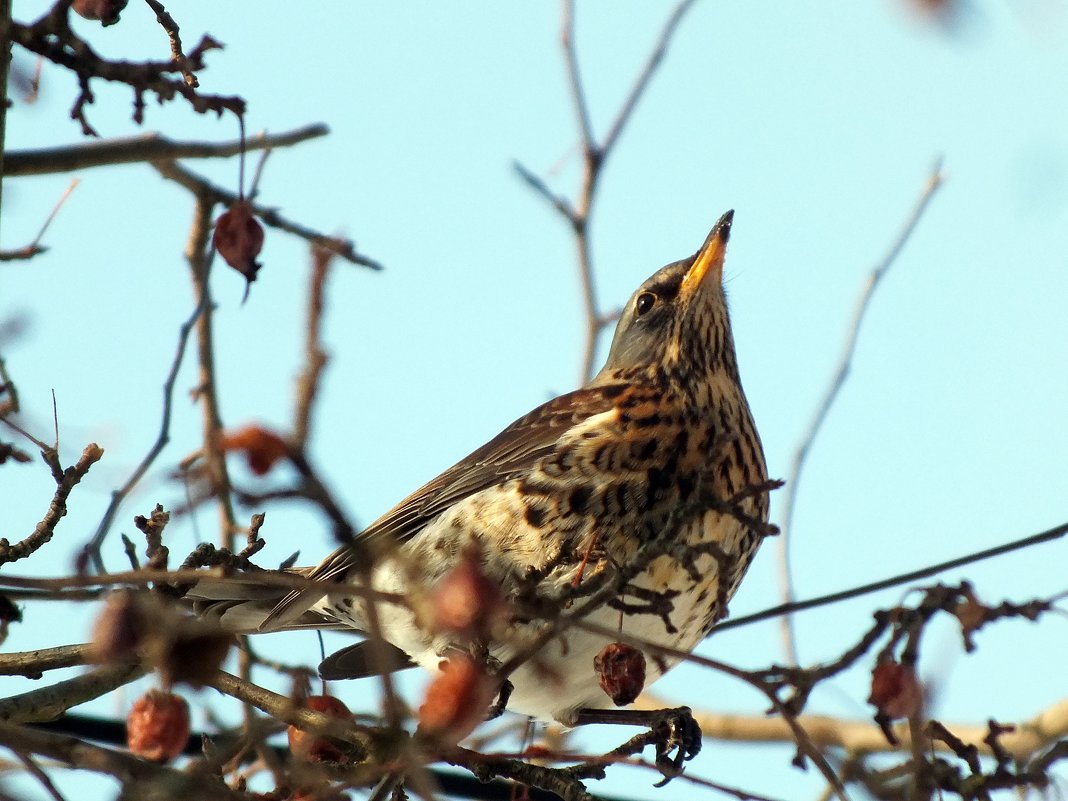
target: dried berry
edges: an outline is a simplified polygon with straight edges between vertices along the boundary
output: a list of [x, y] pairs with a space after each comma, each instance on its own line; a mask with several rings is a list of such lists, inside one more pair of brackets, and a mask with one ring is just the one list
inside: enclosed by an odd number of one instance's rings
[[219, 447], [224, 451], [243, 451], [250, 469], [257, 475], [264, 475], [272, 468], [274, 464], [288, 455], [288, 445], [280, 436], [269, 430], [256, 425], [249, 425], [236, 431], [223, 434]]
[[[346, 760], [344, 744], [324, 735], [310, 733], [290, 724], [287, 732], [290, 749], [295, 756], [307, 761], [340, 763]], [[305, 708], [320, 712], [337, 719], [346, 721], [351, 720], [352, 714], [346, 705], [335, 697], [327, 695], [315, 695], [304, 698], [301, 705]]]
[[189, 740], [190, 730], [189, 708], [185, 700], [176, 695], [153, 689], [135, 702], [127, 718], [127, 741], [129, 749], [135, 754], [150, 760], [160, 762], [170, 761], [183, 752]]
[[478, 546], [472, 545], [464, 549], [458, 562], [436, 585], [431, 594], [431, 612], [435, 626], [440, 629], [466, 633], [473, 636], [485, 636], [498, 626], [507, 621], [508, 613], [506, 602], [498, 584], [490, 579], [484, 572]]
[[127, 6], [128, 0], [73, 0], [71, 7], [74, 12], [86, 19], [100, 21], [104, 27], [117, 23], [119, 19], [120, 12]]
[[247, 200], [239, 199], [217, 220], [213, 237], [214, 247], [227, 263], [243, 275], [248, 283], [254, 281], [261, 266], [256, 260], [263, 246], [264, 240], [264, 232], [262, 226], [254, 217], [251, 205]]
[[624, 643], [617, 642], [606, 645], [594, 659], [594, 667], [601, 687], [617, 706], [623, 706], [632, 703], [643, 690], [646, 678], [646, 661], [642, 651]]
[[442, 744], [455, 744], [472, 732], [486, 717], [487, 711], [497, 692], [497, 681], [489, 674], [484, 665], [462, 654], [456, 654], [441, 662], [439, 675], [428, 686], [424, 702], [419, 710], [419, 731], [423, 734], [435, 738]]
[[923, 690], [912, 665], [897, 662], [892, 659], [883, 659], [877, 664], [872, 673], [871, 693], [868, 700], [877, 710], [879, 715], [888, 720], [911, 717], [919, 711], [923, 700]]

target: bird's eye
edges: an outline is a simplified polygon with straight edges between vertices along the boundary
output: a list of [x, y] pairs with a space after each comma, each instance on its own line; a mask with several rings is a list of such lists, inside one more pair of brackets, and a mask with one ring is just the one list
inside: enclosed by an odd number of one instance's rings
[[649, 292], [645, 292], [638, 296], [635, 306], [637, 316], [642, 316], [649, 312], [655, 305], [657, 301], [657, 296]]

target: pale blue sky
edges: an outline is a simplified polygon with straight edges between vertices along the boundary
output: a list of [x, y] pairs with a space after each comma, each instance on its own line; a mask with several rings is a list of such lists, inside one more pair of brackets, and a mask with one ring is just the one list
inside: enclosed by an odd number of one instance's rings
[[[1056, 0], [971, 2], [949, 30], [913, 13], [909, 3], [703, 2], [695, 5], [606, 169], [591, 231], [600, 303], [613, 308], [659, 266], [692, 253], [723, 210], [737, 209], [726, 271], [742, 374], [774, 476], [786, 477], [793, 450], [833, 367], [859, 286], [899, 230], [940, 153], [948, 179], [874, 301], [862, 333], [852, 376], [811, 456], [795, 515], [794, 570], [800, 596], [821, 594], [1016, 538], [1068, 519], [1068, 347], [1068, 113], [1068, 11]], [[226, 4], [188, 1], [173, 9], [189, 47], [207, 30], [228, 46], [209, 55], [202, 88], [246, 97], [250, 132], [327, 122], [332, 136], [272, 155], [260, 200], [309, 225], [349, 234], [388, 270], [378, 275], [339, 262], [331, 280], [326, 340], [331, 353], [311, 456], [352, 513], [364, 524], [534, 405], [576, 385], [583, 334], [573, 245], [566, 227], [512, 172], [515, 158], [571, 196], [578, 172], [577, 135], [560, 56], [557, 4]], [[181, 252], [193, 206], [187, 194], [143, 165], [88, 172], [44, 240], [51, 251], [30, 263], [0, 265], [0, 322], [25, 315], [26, 333], [0, 345], [37, 436], [51, 435], [51, 389], [56, 391], [65, 465], [93, 440], [107, 453], [71, 498], [70, 513], [32, 568], [61, 574], [159, 428], [160, 386], [192, 298]], [[242, 307], [243, 281], [219, 265], [214, 276], [223, 413], [229, 426], [256, 420], [285, 429], [300, 359], [307, 258], [303, 244], [269, 229], [260, 278]], [[1006, 623], [979, 634], [980, 653], [962, 659], [952, 626], [932, 628], [920, 671], [939, 680], [936, 713], [948, 721], [1021, 720], [1061, 697], [1065, 621], [1056, 617], [1041, 624]], [[577, 37], [594, 126], [604, 133], [671, 6], [598, 1], [578, 3]], [[791, 800], [815, 798], [821, 782], [789, 767], [790, 750], [708, 744], [691, 771]], [[1065, 589], [1063, 543], [964, 570], [983, 598], [1024, 600]], [[185, 401], [196, 376], [188, 363], [180, 378], [171, 446], [121, 514], [121, 530], [157, 502], [178, 505], [183, 491], [166, 476], [197, 443], [200, 413]], [[9, 112], [9, 148], [78, 141], [78, 128], [65, 117], [77, 85], [69, 75], [47, 68], [39, 105]], [[871, 611], [901, 598], [894, 591], [798, 618], [803, 661], [833, 657], [868, 625]], [[69, 176], [5, 181], [2, 245], [11, 248], [32, 239]], [[53, 488], [43, 467], [4, 466], [0, 485], [7, 538], [24, 537], [42, 515]], [[166, 57], [166, 40], [145, 8], [134, 2], [115, 28], [77, 27], [113, 58]], [[761, 713], [762, 701], [737, 684], [682, 666], [656, 690], [711, 709]], [[267, 515], [265, 564], [302, 550], [302, 561], [316, 561], [333, 546], [317, 517], [278, 509]], [[760, 624], [710, 640], [703, 653], [754, 668], [780, 658], [776, 624]], [[5, 645], [16, 650], [55, 644], [60, 614], [66, 642], [87, 636], [86, 611], [33, 608]], [[232, 118], [197, 117], [179, 101], [162, 109], [150, 103], [145, 127], [178, 138], [231, 139], [238, 131]], [[772, 543], [766, 545], [731, 608], [737, 616], [778, 602]], [[812, 711], [866, 716], [864, 666], [813, 696]], [[127, 90], [99, 85], [89, 119], [107, 137], [134, 133]], [[650, 775], [618, 771], [594, 789], [663, 799], [693, 797], [681, 782], [653, 793]], [[236, 185], [236, 161], [189, 164], [226, 186]], [[358, 684], [339, 688], [354, 708], [375, 703]], [[308, 634], [269, 647], [316, 654]], [[170, 528], [176, 554], [193, 544], [189, 525]], [[45, 5], [15, 0], [15, 18], [30, 19]], [[214, 514], [204, 511], [200, 528], [214, 537]], [[116, 537], [108, 564], [123, 563]]]

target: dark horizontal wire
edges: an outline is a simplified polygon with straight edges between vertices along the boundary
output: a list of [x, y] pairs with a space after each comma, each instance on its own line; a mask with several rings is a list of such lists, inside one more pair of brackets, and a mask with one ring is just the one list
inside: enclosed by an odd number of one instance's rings
[[991, 548], [872, 583], [802, 601], [783, 604], [721, 623], [712, 628], [709, 636], [722, 631], [784, 615], [835, 603], [932, 576], [943, 571], [970, 564], [1024, 548], [1058, 539], [1068, 533], [1068, 522], [1046, 531]]

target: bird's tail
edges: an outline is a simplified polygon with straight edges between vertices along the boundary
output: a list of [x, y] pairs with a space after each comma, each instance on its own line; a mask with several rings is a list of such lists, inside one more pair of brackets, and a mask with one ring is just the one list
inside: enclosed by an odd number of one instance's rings
[[310, 609], [280, 617], [275, 613], [280, 603], [290, 592], [286, 587], [233, 581], [222, 578], [206, 578], [200, 580], [187, 591], [184, 597], [199, 617], [233, 633], [244, 634], [304, 629], [345, 629], [345, 626]]
[[[232, 633], [245, 634], [306, 629], [337, 630], [363, 634], [352, 626], [343, 624], [304, 605], [314, 604], [317, 599], [307, 592], [296, 594], [287, 588], [262, 584], [240, 583], [222, 578], [205, 578], [193, 585], [183, 597], [198, 616]], [[320, 677], [330, 680], [352, 679], [389, 673], [415, 666], [408, 654], [385, 641], [367, 639], [346, 647], [326, 658], [319, 667]]]

